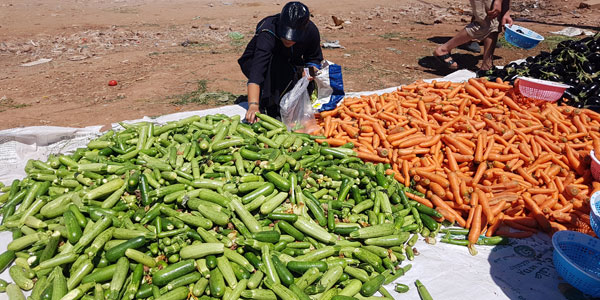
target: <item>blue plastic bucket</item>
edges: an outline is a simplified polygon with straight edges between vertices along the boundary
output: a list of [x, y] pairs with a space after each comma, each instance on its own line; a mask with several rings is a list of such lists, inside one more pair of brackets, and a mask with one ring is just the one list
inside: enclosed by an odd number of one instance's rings
[[544, 40], [544, 37], [537, 33], [533, 31], [518, 25], [514, 25], [510, 26], [507, 23], [505, 26], [505, 37], [506, 41], [515, 46], [528, 50], [533, 48], [539, 44], [540, 42]]

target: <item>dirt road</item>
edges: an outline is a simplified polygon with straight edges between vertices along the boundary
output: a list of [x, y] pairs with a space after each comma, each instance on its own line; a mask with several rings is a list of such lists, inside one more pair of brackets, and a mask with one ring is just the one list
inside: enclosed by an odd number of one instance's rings
[[[257, 1], [225, 0], [216, 1], [98, 0], [84, 1], [62, 0], [6, 0], [0, 6], [0, 129], [27, 126], [45, 125], [78, 127], [108, 123], [232, 103], [236, 96], [245, 93], [245, 79], [236, 62], [253, 32], [253, 28], [260, 18], [280, 11], [284, 1]], [[342, 65], [346, 91], [374, 90], [411, 82], [417, 79], [436, 77], [445, 73], [429, 69], [430, 55], [435, 45], [448, 39], [469, 21], [469, 3], [465, 0], [403, 0], [339, 1], [306, 1], [320, 30], [323, 41], [339, 40], [344, 49], [324, 49], [325, 58]], [[561, 39], [548, 34], [570, 24], [594, 26], [600, 15], [599, 10], [577, 9], [579, 2], [559, 0], [546, 1], [530, 0], [516, 3], [515, 13], [523, 25], [544, 34], [549, 40], [530, 52], [505, 46], [497, 50], [495, 64], [500, 65], [547, 49]], [[458, 50], [455, 57], [462, 66], [475, 70], [481, 54]], [[341, 27], [334, 26], [332, 15], [345, 21]], [[118, 86], [108, 86], [109, 79], [118, 81]], [[41, 58], [52, 61], [37, 64]], [[28, 63], [34, 66], [21, 66]]]

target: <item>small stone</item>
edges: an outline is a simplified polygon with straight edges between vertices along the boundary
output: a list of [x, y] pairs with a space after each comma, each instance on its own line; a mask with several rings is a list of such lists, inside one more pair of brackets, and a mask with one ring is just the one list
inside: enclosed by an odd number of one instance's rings
[[213, 30], [217, 30], [220, 28], [218, 26], [210, 24], [208, 27], [209, 27], [209, 29]]
[[192, 25], [191, 28], [196, 29], [198, 29], [200, 27], [196, 25]]
[[591, 6], [587, 3], [583, 2], [581, 2], [578, 7], [580, 9], [589, 9], [590, 7]]

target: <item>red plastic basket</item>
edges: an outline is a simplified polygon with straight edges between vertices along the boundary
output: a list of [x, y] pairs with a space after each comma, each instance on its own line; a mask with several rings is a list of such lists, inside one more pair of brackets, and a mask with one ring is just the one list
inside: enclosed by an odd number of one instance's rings
[[526, 77], [519, 77], [519, 85], [518, 83], [519, 92], [524, 96], [528, 98], [545, 101], [554, 102], [560, 99], [564, 93], [565, 90], [571, 86], [555, 82], [532, 78]]

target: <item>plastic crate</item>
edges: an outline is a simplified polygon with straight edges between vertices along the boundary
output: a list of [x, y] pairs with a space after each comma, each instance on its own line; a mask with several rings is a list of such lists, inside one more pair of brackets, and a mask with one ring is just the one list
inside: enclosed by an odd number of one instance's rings
[[528, 50], [533, 48], [537, 46], [540, 42], [544, 40], [544, 37], [537, 33], [533, 31], [518, 25], [514, 25], [510, 26], [507, 24], [505, 24], [505, 37], [506, 41], [515, 46]]
[[524, 96], [528, 98], [545, 101], [554, 102], [560, 99], [564, 93], [566, 89], [571, 86], [555, 82], [538, 79], [527, 77], [518, 77], [519, 81], [518, 86], [519, 92]]
[[554, 247], [553, 260], [556, 270], [561, 277], [570, 284], [584, 293], [596, 297], [600, 297], [600, 240], [579, 232], [565, 230], [557, 232], [553, 235], [552, 242]]

